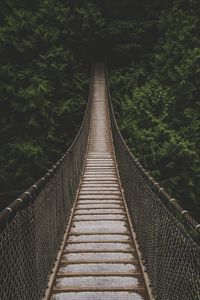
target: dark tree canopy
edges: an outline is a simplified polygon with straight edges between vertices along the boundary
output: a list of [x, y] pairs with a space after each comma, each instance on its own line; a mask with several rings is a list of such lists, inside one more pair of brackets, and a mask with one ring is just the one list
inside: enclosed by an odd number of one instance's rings
[[156, 0], [109, 0], [105, 1], [39, 0], [28, 1], [20, 0], [2, 0], [0, 4], [0, 134], [1, 147], [0, 152], [0, 207], [2, 208], [15, 198], [49, 168], [69, 145], [77, 131], [82, 119], [88, 94], [91, 56], [107, 55], [109, 65], [111, 89], [115, 110], [122, 132], [133, 152], [174, 197], [179, 198], [186, 207], [193, 210], [196, 218], [200, 212], [199, 191], [199, 132], [200, 42], [199, 38], [200, 28], [200, 2], [196, 0], [170, 0], [166, 1]]

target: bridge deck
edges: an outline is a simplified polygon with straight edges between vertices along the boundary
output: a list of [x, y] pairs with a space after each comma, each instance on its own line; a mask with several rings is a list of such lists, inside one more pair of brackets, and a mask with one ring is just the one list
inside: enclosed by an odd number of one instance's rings
[[111, 300], [137, 300], [148, 299], [146, 288], [142, 272], [132, 234], [130, 224], [121, 190], [114, 153], [111, 136], [107, 102], [106, 85], [103, 65], [97, 64], [95, 69], [94, 88], [92, 112], [90, 137], [84, 170], [76, 203], [74, 209], [73, 216], [70, 228], [55, 279], [50, 300], [65, 300], [63, 299], [77, 300], [104, 299]]

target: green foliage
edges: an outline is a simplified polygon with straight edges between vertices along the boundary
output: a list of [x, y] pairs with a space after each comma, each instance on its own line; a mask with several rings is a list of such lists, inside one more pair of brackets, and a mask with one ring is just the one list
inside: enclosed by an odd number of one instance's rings
[[[72, 22], [70, 7], [60, 1], [35, 1], [33, 6], [29, 6], [24, 3], [10, 0], [4, 6], [2, 2], [0, 36], [0, 117], [1, 121], [0, 132], [1, 147], [0, 152], [0, 191], [1, 208], [5, 206], [31, 184], [49, 168], [67, 148], [71, 142], [80, 125], [83, 115], [87, 98], [89, 84], [88, 75], [88, 60], [80, 58], [80, 47], [81, 39], [86, 41], [87, 37], [81, 36], [79, 31], [77, 31], [75, 22]], [[88, 13], [88, 18], [93, 18], [93, 11]], [[82, 15], [84, 11], [80, 13], [77, 8], [77, 13]], [[79, 49], [75, 53], [74, 48]]]
[[199, 192], [199, 147], [200, 143], [199, 130], [200, 44], [199, 36], [200, 28], [199, 16], [200, 12], [199, 0], [171, 0], [164, 1], [156, 0], [114, 0], [102, 1], [92, 0], [88, 1], [38, 0], [29, 1], [21, 0], [2, 0], [0, 6], [0, 117], [1, 121], [0, 132], [1, 147], [0, 152], [0, 200], [3, 207], [38, 178], [59, 156], [71, 142], [80, 125], [84, 110], [88, 92], [88, 83], [89, 65], [93, 52], [100, 56], [106, 53], [110, 64], [111, 74], [110, 79], [115, 111], [123, 134], [134, 153], [171, 194], [181, 200], [183, 205], [192, 210], [197, 217], [200, 212]]
[[[200, 87], [199, 66], [200, 44], [198, 35], [200, 24], [198, 15], [199, 3], [195, 2], [189, 4], [182, 1], [174, 1], [166, 10], [158, 9], [156, 14], [152, 14], [156, 23], [156, 38], [152, 47], [145, 50], [137, 61], [134, 56], [128, 66], [113, 70], [111, 77], [112, 94], [118, 120], [122, 131], [125, 138], [135, 154], [150, 171], [173, 196], [179, 198], [183, 205], [192, 211], [197, 219], [200, 214], [200, 204], [199, 199], [200, 191], [199, 172], [200, 166], [199, 141], [199, 130], [200, 126], [199, 113], [199, 101]], [[149, 24], [148, 13], [146, 22]], [[154, 22], [151, 19], [151, 27]]]

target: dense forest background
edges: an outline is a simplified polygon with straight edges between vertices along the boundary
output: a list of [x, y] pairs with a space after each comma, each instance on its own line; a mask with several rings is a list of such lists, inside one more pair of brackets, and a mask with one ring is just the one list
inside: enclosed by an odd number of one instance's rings
[[123, 135], [135, 155], [162, 185], [187, 208], [193, 211], [196, 218], [200, 215], [199, 144], [200, 138], [199, 134], [200, 56], [200, 0], [151, 0], [110, 0], [104, 1], [34, 0], [30, 1], [20, 0], [2, 0], [0, 4], [0, 117], [1, 121], [0, 132], [0, 208], [4, 207], [28, 187], [51, 166], [68, 147], [77, 131], [83, 116], [88, 94], [91, 56], [106, 55], [108, 59], [111, 91], [115, 112]]

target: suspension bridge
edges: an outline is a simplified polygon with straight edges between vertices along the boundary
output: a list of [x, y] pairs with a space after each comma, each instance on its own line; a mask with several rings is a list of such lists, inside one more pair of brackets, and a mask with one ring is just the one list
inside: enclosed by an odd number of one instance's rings
[[77, 136], [69, 149], [51, 169], [28, 190], [0, 213], [0, 300], [91, 300], [140, 300], [147, 299], [174, 300], [200, 300], [200, 226], [186, 210], [182, 209], [177, 200], [170, 197], [167, 193], [150, 175], [141, 165], [128, 148], [121, 135], [116, 122], [110, 97], [106, 66], [102, 63], [96, 63], [92, 70], [89, 98], [83, 122]]

